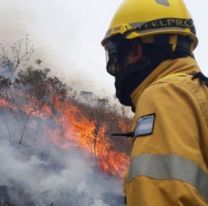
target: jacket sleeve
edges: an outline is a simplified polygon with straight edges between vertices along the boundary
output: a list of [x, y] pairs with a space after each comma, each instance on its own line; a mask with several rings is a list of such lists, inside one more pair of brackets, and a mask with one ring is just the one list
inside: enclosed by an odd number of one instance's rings
[[200, 114], [200, 109], [193, 95], [185, 88], [179, 85], [164, 83], [159, 83], [149, 87], [144, 91], [137, 104], [135, 118], [135, 140], [131, 156], [131, 159], [126, 186], [127, 202], [127, 206], [203, 206], [208, 205], [208, 178], [207, 167], [204, 162], [200, 147], [200, 124], [204, 121]]

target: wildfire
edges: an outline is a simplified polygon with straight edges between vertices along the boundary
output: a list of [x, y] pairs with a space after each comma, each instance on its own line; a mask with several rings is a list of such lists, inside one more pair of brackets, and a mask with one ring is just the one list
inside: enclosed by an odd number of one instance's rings
[[[72, 145], [80, 148], [91, 154], [96, 160], [101, 170], [107, 174], [116, 176], [123, 177], [126, 172], [129, 160], [127, 154], [120, 152], [115, 150], [111, 141], [106, 132], [108, 128], [108, 122], [105, 122], [97, 128], [97, 124], [96, 120], [90, 120], [77, 105], [69, 101], [63, 102], [57, 102], [56, 106], [58, 115], [55, 119], [58, 126], [57, 128], [44, 128], [49, 135], [54, 143], [65, 149], [69, 149]], [[50, 115], [49, 108], [46, 106], [43, 108], [42, 113], [33, 113], [30, 105], [25, 105], [21, 108], [27, 113], [31, 112], [33, 116], [36, 115], [40, 118], [46, 117]], [[10, 103], [3, 99], [0, 99], [0, 107], [10, 107]], [[121, 120], [117, 123], [120, 125], [124, 125]]]
[[73, 142], [82, 148], [94, 155], [98, 162], [100, 168], [108, 174], [123, 177], [126, 171], [129, 160], [128, 156], [124, 153], [119, 152], [114, 149], [111, 141], [106, 134], [107, 126], [107, 122], [99, 128], [99, 130], [97, 133], [95, 132], [96, 128], [96, 121], [90, 121], [80, 110], [77, 106], [69, 102], [65, 102], [64, 104], [59, 104], [58, 107], [59, 112], [61, 112], [62, 116], [58, 121], [62, 124], [65, 132], [65, 137], [67, 141]]

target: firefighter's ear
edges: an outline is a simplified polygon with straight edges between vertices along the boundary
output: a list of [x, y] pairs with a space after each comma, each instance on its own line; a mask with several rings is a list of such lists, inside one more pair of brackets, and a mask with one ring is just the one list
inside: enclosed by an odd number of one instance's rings
[[143, 53], [141, 44], [139, 43], [135, 43], [137, 44], [133, 44], [128, 56], [128, 62], [134, 64], [138, 62], [141, 58]]

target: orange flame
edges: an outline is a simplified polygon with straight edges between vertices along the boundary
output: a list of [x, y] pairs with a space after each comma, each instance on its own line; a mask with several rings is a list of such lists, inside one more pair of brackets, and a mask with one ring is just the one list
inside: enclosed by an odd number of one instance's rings
[[[70, 149], [71, 146], [74, 145], [88, 152], [93, 155], [97, 162], [101, 170], [107, 174], [122, 177], [125, 175], [129, 160], [127, 154], [120, 152], [115, 150], [112, 143], [110, 139], [106, 133], [108, 126], [106, 121], [97, 129], [97, 124], [95, 120], [90, 120], [84, 115], [82, 110], [76, 105], [68, 101], [64, 103], [58, 102], [56, 104], [58, 114], [55, 120], [57, 124], [62, 130], [56, 129], [46, 128], [46, 130], [49, 135], [54, 143], [65, 149]], [[44, 106], [40, 113], [36, 113], [32, 112], [32, 115], [36, 115], [41, 118], [48, 117], [51, 113], [48, 107]], [[25, 112], [28, 113], [32, 111], [31, 105], [23, 105], [21, 109]], [[9, 102], [3, 99], [0, 99], [0, 106], [5, 108], [5, 106], [9, 107]], [[117, 124], [125, 126], [120, 119]]]
[[76, 142], [80, 147], [93, 154], [97, 160], [100, 168], [108, 174], [122, 177], [126, 173], [126, 169], [129, 161], [127, 154], [119, 152], [114, 149], [111, 141], [106, 134], [107, 128], [107, 124], [106, 122], [99, 128], [97, 133], [95, 132], [96, 128], [96, 121], [90, 121], [80, 110], [77, 106], [69, 102], [65, 102], [64, 104], [57, 104], [59, 112], [61, 112], [62, 116], [58, 121], [62, 123], [65, 133], [65, 138], [69, 141]]

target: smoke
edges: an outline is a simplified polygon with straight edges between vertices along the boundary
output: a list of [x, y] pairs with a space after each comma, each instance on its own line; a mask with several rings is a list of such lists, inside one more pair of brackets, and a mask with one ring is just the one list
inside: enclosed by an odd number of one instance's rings
[[65, 78], [66, 81], [72, 80], [88, 90], [94, 91], [102, 93], [100, 90], [104, 88], [109, 94], [114, 95], [113, 78], [108, 75], [105, 69], [105, 52], [100, 43], [104, 36], [107, 30], [114, 11], [122, 0], [112, 0], [108, 2], [104, 1], [100, 2], [96, 0], [85, 2], [81, 0], [74, 1], [70, 0], [62, 0], [58, 1], [52, 0], [38, 0], [34, 1], [20, 0], [0, 0], [0, 7], [1, 39], [0, 44], [10, 47], [14, 43], [22, 39], [27, 33], [35, 48], [34, 58], [39, 58], [54, 72], [56, 76]]
[[58, 127], [52, 119], [45, 119], [33, 118], [28, 122], [28, 126], [25, 132], [23, 143], [19, 145], [18, 142], [21, 135], [24, 118], [15, 119], [13, 114], [7, 109], [0, 109], [0, 123], [0, 161], [1, 165], [0, 170], [0, 185], [7, 187], [11, 202], [16, 206], [44, 206], [48, 205], [75, 206], [112, 206], [121, 204], [122, 198], [121, 184], [116, 178], [107, 176], [101, 172], [97, 166], [95, 161], [89, 154], [75, 146], [71, 146], [70, 149], [66, 149], [56, 144], [52, 141], [52, 137], [48, 136], [44, 128], [49, 128]]
[[[104, 175], [97, 166], [95, 161], [90, 155], [76, 147], [71, 146], [69, 150], [61, 148], [52, 141], [52, 137], [45, 133], [44, 127], [49, 127], [53, 128], [57, 127], [56, 123], [51, 119], [43, 120], [36, 118], [30, 118], [25, 131], [23, 141], [20, 145], [18, 143], [22, 134], [26, 116], [18, 112], [14, 113], [10, 110], [1, 108], [0, 114], [0, 194], [1, 192], [1, 186], [6, 186], [6, 191], [8, 190], [10, 201], [17, 206], [47, 206], [45, 205], [77, 206], [81, 205], [112, 206], [120, 204], [122, 194], [120, 181], [115, 178]], [[61, 76], [68, 80], [71, 78], [82, 85], [89, 85], [94, 90], [104, 85], [110, 90], [109, 83], [103, 78], [105, 71], [104, 67], [105, 63], [103, 47], [99, 46], [107, 27], [108, 21], [101, 31], [96, 31], [97, 25], [103, 25], [103, 15], [107, 10], [111, 16], [112, 2], [107, 9], [96, 9], [104, 7], [104, 3], [98, 2], [94, 0], [90, 3], [84, 3], [80, 0], [76, 2], [62, 0], [59, 2], [48, 0], [27, 1], [25, 0], [3, 0], [0, 2], [1, 42], [1, 47], [9, 47], [23, 38], [27, 33], [34, 44], [36, 50], [34, 58], [39, 58], [59, 76]], [[119, 3], [114, 1], [114, 7]], [[0, 205], [1, 203], [1, 194], [0, 195]], [[85, 13], [81, 13], [84, 9]], [[93, 80], [97, 80], [95, 84]]]

